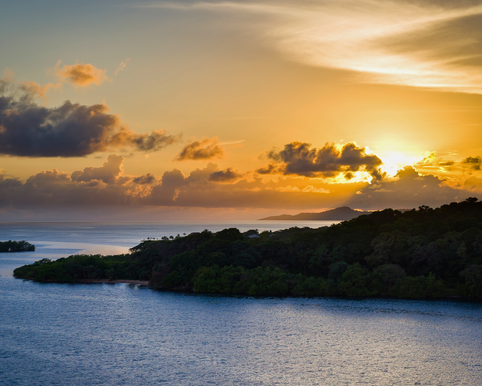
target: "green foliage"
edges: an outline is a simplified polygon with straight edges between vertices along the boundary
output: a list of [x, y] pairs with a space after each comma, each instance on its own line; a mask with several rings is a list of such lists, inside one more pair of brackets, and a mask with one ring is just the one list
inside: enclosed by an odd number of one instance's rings
[[433, 298], [439, 297], [443, 294], [444, 286], [442, 280], [436, 278], [432, 273], [428, 277], [422, 276], [413, 277], [407, 276], [398, 281], [392, 293], [394, 295], [403, 298], [424, 298], [428, 297]]
[[392, 294], [392, 290], [399, 280], [405, 278], [406, 274], [405, 270], [401, 266], [394, 264], [386, 264], [380, 266], [376, 268], [374, 272], [380, 276], [378, 276], [382, 283], [384, 287], [383, 292], [385, 294]]
[[339, 292], [341, 295], [361, 297], [374, 296], [379, 294], [379, 288], [380, 286], [377, 275], [371, 274], [367, 268], [362, 267], [359, 263], [355, 263], [346, 269], [338, 286]]
[[468, 296], [474, 296], [478, 298], [482, 297], [482, 265], [475, 265], [475, 264], [468, 267], [459, 274], [464, 278]]

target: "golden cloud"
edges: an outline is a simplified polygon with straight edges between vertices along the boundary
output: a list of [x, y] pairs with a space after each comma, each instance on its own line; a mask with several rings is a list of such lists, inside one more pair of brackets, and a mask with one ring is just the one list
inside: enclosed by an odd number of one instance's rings
[[63, 81], [67, 81], [76, 87], [86, 87], [92, 85], [98, 85], [110, 79], [106, 76], [106, 70], [100, 69], [90, 64], [78, 63], [71, 65], [65, 65], [61, 67], [62, 62], [60, 60], [56, 65], [53, 70], [56, 76], [57, 76]]

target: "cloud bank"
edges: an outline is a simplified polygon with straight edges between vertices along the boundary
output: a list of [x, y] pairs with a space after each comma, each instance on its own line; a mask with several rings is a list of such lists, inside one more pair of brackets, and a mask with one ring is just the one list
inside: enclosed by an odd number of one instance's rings
[[402, 168], [394, 180], [383, 180], [371, 183], [357, 182], [346, 184], [329, 184], [321, 179], [295, 176], [271, 176], [267, 179], [253, 173], [242, 174], [230, 168], [222, 169], [210, 162], [206, 167], [197, 169], [186, 175], [179, 169], [168, 170], [158, 179], [150, 173], [138, 176], [126, 175], [123, 168], [124, 158], [112, 153], [102, 165], [89, 167], [70, 173], [62, 172], [55, 169], [43, 171], [33, 175], [23, 182], [0, 171], [0, 212], [8, 210], [37, 210], [79, 208], [117, 208], [121, 211], [130, 208], [159, 208], [163, 207], [180, 208], [250, 208], [288, 210], [321, 210], [346, 205], [360, 209], [411, 208], [423, 205], [436, 206], [454, 201], [459, 201], [475, 194], [482, 194], [482, 179], [473, 176], [466, 180], [464, 188], [448, 187], [443, 180], [432, 175], [422, 176], [411, 167]]

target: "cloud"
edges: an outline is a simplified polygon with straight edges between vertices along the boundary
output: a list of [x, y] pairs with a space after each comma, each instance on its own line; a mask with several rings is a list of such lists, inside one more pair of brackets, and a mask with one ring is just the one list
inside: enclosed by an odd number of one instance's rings
[[427, 0], [421, 1], [393, 0], [380, 1], [370, 0], [306, 1], [294, 0], [281, 1], [261, 0], [237, 2], [232, 1], [210, 2], [195, 2], [191, 4], [156, 3], [146, 6], [176, 8], [183, 11], [204, 11], [218, 12], [243, 19], [235, 25], [256, 33], [268, 45], [283, 53], [288, 59], [315, 66], [353, 71], [357, 76], [351, 78], [355, 81], [403, 85], [482, 94], [481, 48], [482, 36], [482, 6], [478, 0], [460, 1]]
[[122, 172], [121, 166], [124, 160], [124, 157], [114, 154], [110, 154], [106, 162], [104, 162], [102, 166], [97, 168], [91, 167], [86, 168], [82, 171], [77, 171], [72, 173], [71, 177], [72, 181], [81, 182], [88, 182], [94, 180], [98, 180], [102, 181], [107, 184], [114, 184], [117, 178]]
[[144, 175], [135, 178], [131, 181], [135, 184], [142, 185], [148, 185], [152, 184], [156, 182], [156, 178], [150, 173], [146, 173], [148, 174]]
[[298, 142], [293, 142], [286, 145], [283, 150], [278, 152], [273, 150], [267, 153], [267, 158], [273, 161], [267, 166], [256, 171], [261, 174], [269, 174], [278, 173], [286, 175], [297, 175], [311, 177], [331, 177], [345, 172], [345, 178], [348, 179], [354, 178], [351, 172], [364, 171], [368, 172], [375, 180], [381, 179], [382, 175], [379, 169], [383, 162], [375, 155], [368, 155], [365, 148], [361, 148], [352, 142], [342, 146], [326, 143], [322, 149], [311, 148], [311, 144]]
[[362, 182], [346, 184], [328, 184], [322, 180], [305, 177], [282, 176], [265, 179], [253, 173], [246, 173], [230, 183], [221, 183], [212, 180], [212, 174], [221, 171], [226, 174], [227, 170], [220, 170], [216, 164], [210, 162], [206, 167], [197, 169], [186, 175], [179, 169], [167, 170], [158, 181], [150, 174], [138, 176], [125, 175], [122, 156], [111, 154], [103, 164], [68, 173], [54, 169], [38, 172], [23, 182], [0, 171], [0, 210], [26, 210], [41, 211], [74, 208], [98, 208], [99, 214], [106, 208], [117, 208], [121, 211], [135, 208], [146, 211], [160, 207], [199, 208], [276, 208], [280, 210], [321, 210], [346, 205], [360, 209], [411, 208], [423, 205], [438, 205], [464, 199], [481, 191], [481, 180], [472, 178], [466, 181], [466, 189], [456, 189], [446, 186], [443, 180], [433, 176], [421, 176], [410, 166], [400, 171], [395, 181], [379, 181], [370, 185]]
[[416, 170], [425, 174], [430, 173], [451, 172], [453, 176], [453, 174], [460, 171], [460, 163], [452, 160], [448, 160], [441, 157], [435, 152], [428, 152], [425, 156], [417, 162], [413, 163], [413, 165], [416, 169]]
[[22, 90], [27, 93], [29, 93], [33, 95], [36, 95], [42, 98], [46, 101], [47, 97], [46, 98], [46, 93], [51, 90], [57, 90], [61, 87], [61, 83], [55, 83], [57, 84], [49, 83], [43, 86], [36, 82], [30, 81], [28, 82], [24, 82], [21, 86]]
[[230, 183], [235, 181], [242, 177], [242, 174], [236, 171], [231, 168], [227, 168], [226, 170], [222, 170], [211, 173], [209, 177], [209, 181], [223, 183]]
[[481, 170], [482, 162], [482, 157], [478, 156], [474, 157], [470, 157], [471, 156], [468, 157], [462, 161], [463, 164], [468, 166], [474, 170], [478, 170], [477, 171]]
[[188, 160], [208, 160], [216, 158], [222, 158], [224, 154], [224, 150], [222, 146], [220, 146], [220, 142], [217, 137], [213, 137], [192, 142], [185, 146], [175, 160], [179, 161]]
[[24, 87], [14, 89], [9, 82], [0, 79], [0, 154], [14, 156], [37, 157], [77, 157], [113, 149], [130, 148], [139, 151], [157, 151], [179, 140], [179, 136], [171, 136], [160, 130], [148, 133], [139, 134], [123, 126], [118, 116], [108, 113], [107, 105], [99, 104], [89, 106], [78, 104], [74, 104], [69, 101], [58, 107], [48, 108], [37, 105], [33, 100], [35, 96], [34, 91]]
[[158, 185], [154, 186], [150, 195], [145, 197], [143, 202], [148, 205], [161, 206], [218, 208], [290, 208], [309, 209], [319, 207], [331, 207], [336, 206], [346, 200], [352, 191], [361, 189], [365, 184], [356, 183], [349, 187], [332, 186], [332, 194], [327, 188], [327, 184], [320, 181], [310, 181], [309, 185], [304, 178], [282, 177], [266, 180], [249, 173], [238, 177], [229, 183], [218, 183], [221, 181], [213, 181], [213, 175], [217, 176], [226, 175], [228, 170], [219, 170], [217, 164], [209, 163], [205, 168], [193, 170], [187, 177], [177, 169], [164, 173], [161, 181]]
[[127, 64], [130, 60], [130, 58], [129, 58], [124, 61], [120, 63], [114, 74], [116, 77], [119, 73], [119, 72], [123, 71], [126, 66], [127, 66]]
[[90, 64], [78, 63], [71, 65], [65, 65], [61, 67], [62, 62], [59, 61], [54, 68], [53, 71], [57, 77], [58, 77], [63, 81], [67, 81], [76, 87], [86, 87], [92, 85], [99, 85], [110, 79], [106, 76], [106, 70], [100, 69]]
[[146, 194], [150, 194], [150, 187], [145, 184], [146, 180], [145, 176], [136, 177], [124, 175], [123, 166], [124, 157], [111, 153], [101, 167], [87, 167], [80, 171], [75, 171], [71, 173], [61, 172], [56, 169], [43, 171], [31, 176], [23, 183], [19, 180], [0, 173], [0, 208], [10, 207], [22, 210], [30, 208], [38, 209], [53, 208], [73, 208], [77, 207], [90, 208], [121, 206], [137, 206]]
[[416, 172], [412, 166], [406, 166], [398, 171], [395, 181], [382, 181], [366, 186], [347, 201], [346, 205], [357, 208], [374, 209], [384, 208], [405, 209], [413, 208], [422, 205], [437, 206], [455, 201], [459, 201], [471, 196], [469, 191], [447, 186], [444, 180], [432, 175], [427, 175], [423, 176]]
[[0, 169], [0, 190], [4, 191], [9, 189], [10, 188], [15, 187], [13, 188], [18, 187], [22, 185], [21, 181], [18, 179], [4, 174], [3, 170]]
[[4, 94], [11, 94], [20, 93], [24, 101], [27, 100], [31, 101], [35, 97], [42, 97], [46, 102], [47, 98], [47, 92], [51, 90], [57, 90], [61, 88], [62, 84], [60, 83], [49, 83], [43, 86], [36, 82], [30, 81], [25, 81], [22, 83], [16, 82], [14, 73], [8, 68], [5, 68], [2, 79], [0, 77], [0, 97]]
[[165, 172], [162, 177], [161, 184], [154, 187], [152, 191], [151, 197], [155, 195], [157, 203], [167, 203], [171, 204], [175, 202], [180, 192], [180, 188], [185, 184], [185, 177], [182, 172], [178, 169], [173, 169], [175, 170]]
[[473, 176], [464, 181], [464, 188], [472, 192], [476, 192], [480, 194], [482, 194], [482, 178], [478, 178], [478, 177]]

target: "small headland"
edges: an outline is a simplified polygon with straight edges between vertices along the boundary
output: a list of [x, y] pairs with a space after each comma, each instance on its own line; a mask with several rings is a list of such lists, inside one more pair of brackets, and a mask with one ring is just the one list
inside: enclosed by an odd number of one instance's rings
[[31, 244], [26, 241], [13, 241], [9, 240], [9, 241], [0, 242], [0, 252], [20, 252], [31, 251], [35, 251], [35, 246]]

